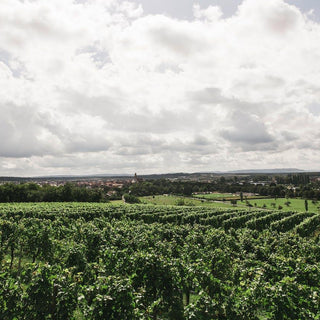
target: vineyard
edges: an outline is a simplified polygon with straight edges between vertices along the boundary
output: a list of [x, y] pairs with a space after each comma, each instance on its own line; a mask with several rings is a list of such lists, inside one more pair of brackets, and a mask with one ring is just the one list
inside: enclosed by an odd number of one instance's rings
[[270, 319], [320, 319], [320, 215], [308, 212], [273, 211], [260, 209], [218, 208], [187, 206], [119, 205], [93, 203], [21, 203], [19, 204], [0, 204], [0, 319], [7, 320], [33, 319], [38, 320], [50, 319], [59, 320], [145, 319], [200, 320], [225, 319], [261, 320]]

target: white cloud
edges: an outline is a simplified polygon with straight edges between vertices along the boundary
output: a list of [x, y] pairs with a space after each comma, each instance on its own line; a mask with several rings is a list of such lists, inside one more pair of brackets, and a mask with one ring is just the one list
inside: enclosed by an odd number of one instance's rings
[[193, 10], [195, 18], [201, 19], [202, 18], [209, 20], [207, 21], [213, 22], [218, 20], [222, 17], [223, 13], [221, 10], [221, 8], [217, 6], [209, 6], [209, 7], [205, 9], [201, 9], [200, 5], [199, 4], [195, 4], [193, 7]]
[[263, 144], [263, 145], [268, 144], [274, 141], [274, 138], [268, 132], [266, 127], [264, 123], [256, 116], [250, 115], [239, 111], [233, 113], [231, 119], [231, 129], [222, 129], [221, 135], [226, 139], [233, 143], [239, 144], [239, 146], [243, 146], [247, 149], [253, 148], [255, 150], [257, 146]]
[[320, 26], [295, 7], [280, 0], [244, 0], [233, 17], [223, 18], [220, 8], [193, 6], [195, 19], [188, 21], [171, 18], [164, 15], [144, 15], [142, 6], [126, 1], [78, 0], [34, 1], [4, 0], [0, 4], [0, 153], [0, 173], [17, 175], [69, 173], [136, 172], [195, 171], [266, 167], [298, 167], [308, 169], [318, 169], [319, 146], [320, 102]]

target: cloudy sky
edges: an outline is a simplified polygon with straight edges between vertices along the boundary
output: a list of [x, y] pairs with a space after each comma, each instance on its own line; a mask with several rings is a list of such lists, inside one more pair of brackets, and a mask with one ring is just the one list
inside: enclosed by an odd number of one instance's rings
[[0, 175], [26, 176], [31, 175], [113, 173], [157, 173], [293, 167], [310, 170], [320, 170], [320, 0], [198, 0], [134, 0], [130, 1], [112, 0], [0, 0]]

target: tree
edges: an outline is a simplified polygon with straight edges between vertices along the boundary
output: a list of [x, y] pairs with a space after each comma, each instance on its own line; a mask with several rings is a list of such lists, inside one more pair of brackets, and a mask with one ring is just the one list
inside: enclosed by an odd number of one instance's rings
[[191, 196], [192, 194], [192, 186], [188, 184], [186, 184], [185, 186], [184, 184], [183, 191], [183, 195], [187, 196]]
[[291, 203], [290, 201], [286, 201], [284, 204], [289, 207]]
[[139, 198], [135, 197], [134, 195], [128, 194], [124, 194], [123, 197], [124, 202], [127, 203], [140, 203], [140, 202]]
[[63, 186], [62, 191], [62, 201], [71, 201], [73, 200], [72, 196], [73, 191], [73, 187], [71, 183], [67, 183]]
[[246, 201], [246, 206], [250, 207], [254, 207], [253, 206], [247, 199]]
[[308, 211], [308, 202], [305, 198], [305, 211]]

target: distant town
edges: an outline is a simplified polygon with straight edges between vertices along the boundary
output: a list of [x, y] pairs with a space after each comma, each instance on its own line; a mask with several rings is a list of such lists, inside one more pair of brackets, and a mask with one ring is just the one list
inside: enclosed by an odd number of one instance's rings
[[[77, 188], [79, 192], [84, 189], [99, 192], [100, 196], [95, 196], [95, 199], [101, 201], [121, 199], [126, 192], [136, 196], [144, 196], [166, 194], [171, 194], [188, 196], [193, 194], [217, 192], [224, 192], [237, 193], [241, 192], [263, 196], [294, 197], [302, 197], [312, 199], [320, 199], [320, 172], [305, 172], [295, 169], [278, 169], [273, 172], [270, 170], [265, 170], [261, 172], [253, 171], [249, 171], [206, 173], [179, 173], [144, 175], [139, 175], [136, 173], [132, 175], [116, 176], [64, 176], [42, 177], [0, 177], [0, 199], [3, 193], [3, 199], [12, 199], [8, 195], [9, 189], [14, 193], [13, 185], [22, 188], [25, 184], [25, 189], [35, 189], [40, 188], [44, 192], [52, 194], [52, 190], [68, 187]], [[60, 195], [56, 197], [47, 199], [59, 199]], [[61, 201], [67, 201], [65, 198], [61, 197]], [[23, 191], [27, 194], [30, 191]], [[42, 200], [46, 200], [45, 196]]]

